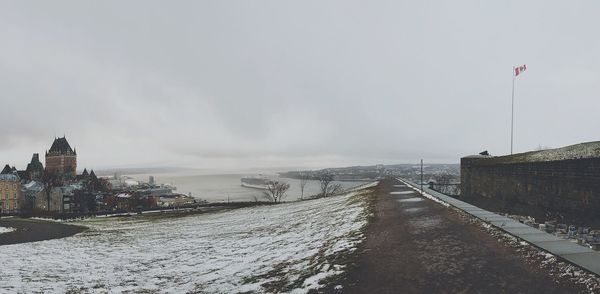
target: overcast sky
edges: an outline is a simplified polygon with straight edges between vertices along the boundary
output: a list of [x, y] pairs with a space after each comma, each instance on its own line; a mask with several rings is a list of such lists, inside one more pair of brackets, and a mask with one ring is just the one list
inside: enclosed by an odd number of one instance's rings
[[600, 1], [176, 1], [4, 1], [0, 2], [0, 161], [24, 168], [34, 152], [44, 153], [56, 136], [66, 135], [71, 145], [77, 148], [79, 167], [144, 166], [179, 166], [205, 168], [238, 168], [279, 166], [320, 167], [359, 164], [430, 162], [458, 162], [460, 157], [487, 149], [494, 155], [510, 153], [510, 125], [512, 66], [527, 63], [528, 71], [516, 79], [515, 128], [515, 151], [530, 151], [539, 145], [556, 147], [600, 139], [600, 40], [598, 36]]

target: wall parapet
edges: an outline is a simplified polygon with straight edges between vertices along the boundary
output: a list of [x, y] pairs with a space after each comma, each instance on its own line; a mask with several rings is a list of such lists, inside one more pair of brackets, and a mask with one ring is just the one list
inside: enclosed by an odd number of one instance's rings
[[502, 157], [467, 157], [461, 158], [461, 197], [468, 201], [476, 202], [481, 205], [485, 203], [505, 212], [525, 212], [538, 218], [563, 217], [575, 222], [586, 222], [591, 219], [597, 219], [600, 224], [600, 176], [600, 157], [544, 161], [519, 161], [506, 155]]

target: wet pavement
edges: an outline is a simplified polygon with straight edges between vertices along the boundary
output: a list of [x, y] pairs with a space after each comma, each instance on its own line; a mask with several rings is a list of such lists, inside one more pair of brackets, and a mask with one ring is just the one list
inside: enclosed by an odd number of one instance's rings
[[579, 286], [560, 284], [540, 269], [526, 261], [513, 249], [507, 247], [481, 229], [467, 221], [455, 211], [423, 197], [413, 189], [396, 180], [390, 179], [381, 182], [377, 188], [377, 198], [374, 218], [367, 230], [367, 239], [360, 251], [356, 265], [349, 273], [348, 279], [343, 292], [352, 293], [575, 293], [581, 290]]
[[[595, 251], [585, 246], [578, 245], [572, 240], [563, 239], [526, 225], [510, 218], [487, 211], [478, 207], [424, 187], [425, 192], [451, 205], [498, 228], [535, 246], [564, 259], [600, 276], [600, 252]], [[417, 184], [412, 184], [415, 188]], [[402, 192], [392, 192], [393, 194]]]
[[13, 228], [16, 230], [8, 233], [0, 234], [0, 245], [6, 245], [40, 241], [68, 237], [88, 229], [84, 227], [66, 224], [50, 221], [46, 221], [31, 219], [25, 219], [14, 217], [5, 217], [0, 219], [0, 226]]

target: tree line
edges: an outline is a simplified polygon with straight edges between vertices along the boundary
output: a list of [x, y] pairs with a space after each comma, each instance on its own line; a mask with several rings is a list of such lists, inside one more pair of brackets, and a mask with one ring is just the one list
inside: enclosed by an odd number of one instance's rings
[[[316, 179], [319, 183], [320, 192], [316, 196], [316, 198], [320, 198], [332, 196], [341, 193], [343, 190], [342, 185], [338, 183], [334, 183], [335, 177], [332, 172], [323, 172], [318, 175]], [[272, 202], [278, 203], [282, 201], [290, 187], [290, 184], [282, 181], [269, 181], [266, 186], [266, 190], [263, 194], [266, 199]], [[301, 173], [299, 178], [300, 182], [300, 188], [301, 192], [300, 199], [304, 201], [304, 194], [306, 185], [310, 179], [309, 175], [306, 173]]]

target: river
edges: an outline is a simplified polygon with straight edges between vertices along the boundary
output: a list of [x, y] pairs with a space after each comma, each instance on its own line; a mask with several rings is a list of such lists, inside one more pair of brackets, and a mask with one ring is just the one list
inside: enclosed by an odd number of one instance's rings
[[[190, 192], [193, 197], [211, 202], [228, 201], [254, 201], [255, 199], [264, 200], [263, 190], [241, 187], [241, 178], [245, 176], [255, 176], [258, 174], [230, 174], [208, 175], [184, 173], [166, 173], [164, 174], [153, 174], [156, 184], [164, 184], [168, 183], [173, 185], [177, 188], [176, 192], [188, 195]], [[301, 195], [300, 180], [279, 177], [277, 174], [265, 174], [268, 178], [289, 183], [290, 187], [283, 200], [290, 201], [300, 199]], [[320, 189], [318, 181], [311, 180], [305, 185], [304, 197], [312, 195], [318, 194]], [[357, 186], [366, 182], [357, 182], [335, 181], [345, 189]], [[137, 174], [129, 176], [139, 181], [148, 181], [148, 177], [152, 174]]]

